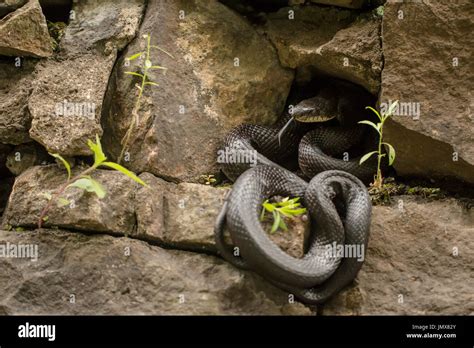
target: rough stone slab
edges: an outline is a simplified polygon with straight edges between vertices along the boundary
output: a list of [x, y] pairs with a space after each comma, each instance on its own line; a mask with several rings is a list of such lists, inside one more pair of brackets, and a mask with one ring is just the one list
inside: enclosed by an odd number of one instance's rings
[[[474, 299], [471, 292], [474, 287], [474, 241], [472, 237], [474, 232], [474, 209], [467, 210], [454, 199], [428, 202], [402, 196], [396, 204], [388, 207], [376, 206], [373, 210], [369, 247], [366, 261], [357, 278], [357, 282], [325, 305], [322, 312], [325, 315], [473, 315], [474, 311]], [[458, 256], [453, 256], [453, 248], [458, 248]], [[399, 210], [400, 199], [402, 203], [404, 211]]]
[[115, 55], [104, 56], [97, 54], [84, 54], [62, 61], [50, 61], [41, 64], [38, 70], [38, 77], [34, 82], [33, 90], [27, 104], [32, 116], [32, 122], [30, 132], [30, 136], [41, 144], [50, 152], [68, 156], [87, 155], [91, 153], [87, 145], [87, 139], [95, 139], [96, 135], [102, 136], [100, 121], [102, 102], [107, 86], [108, 79], [115, 60]]
[[[101, 120], [102, 105], [111, 72], [117, 56], [117, 50], [121, 49], [135, 36], [144, 8], [144, 0], [124, 1], [78, 1], [73, 4], [74, 17], [66, 28], [60, 45], [61, 49], [59, 59], [44, 61], [38, 69], [38, 77], [35, 81], [33, 90], [27, 104], [33, 118], [30, 131], [31, 137], [43, 145], [49, 152], [58, 153], [67, 156], [87, 155], [91, 153], [86, 141], [102, 135]], [[64, 112], [62, 108], [70, 111]]]
[[[239, 271], [215, 257], [180, 251], [165, 250], [137, 240], [107, 236], [86, 236], [82, 234], [42, 229], [32, 232], [0, 232], [0, 244], [37, 244], [38, 260], [34, 263], [30, 259], [0, 258], [0, 313], [9, 315], [54, 314], [104, 314], [205, 315], [309, 315], [311, 310], [298, 303], [288, 304], [288, 295], [269, 285], [253, 274]], [[69, 303], [73, 294], [76, 303]]]
[[[380, 87], [380, 76], [382, 68], [382, 55], [380, 35], [380, 18], [370, 13], [359, 15], [353, 11], [321, 6], [307, 6], [303, 7], [292, 7], [282, 8], [277, 12], [269, 14], [267, 23], [262, 30], [270, 39], [278, 50], [279, 57], [283, 66], [294, 68], [303, 68], [310, 67], [324, 73], [359, 84], [373, 94], [377, 94]], [[294, 19], [289, 19], [290, 11], [293, 11]]]
[[[453, 177], [474, 184], [474, 130], [472, 96], [474, 88], [474, 65], [470, 50], [465, 48], [474, 46], [474, 39], [472, 35], [472, 1], [464, 0], [453, 3], [429, 2], [404, 2], [388, 1], [384, 10], [382, 35], [385, 65], [382, 75], [382, 88], [379, 103], [387, 103], [398, 100], [405, 105], [405, 110], [412, 106], [412, 113], [400, 111], [386, 127], [386, 140], [393, 145], [397, 152], [397, 158], [394, 164], [398, 174], [405, 176], [418, 176], [436, 178]], [[416, 116], [416, 109], [419, 105], [419, 114]], [[457, 156], [458, 161], [452, 161]]]
[[32, 82], [35, 77], [35, 67], [38, 62], [31, 59], [22, 59], [20, 67], [15, 66], [16, 60], [12, 58], [11, 60], [5, 60], [0, 62], [0, 143], [16, 145], [32, 141], [28, 134], [31, 123], [31, 115], [28, 109], [28, 98], [32, 89]]
[[[180, 0], [176, 1], [150, 1], [139, 35], [126, 49], [123, 56], [118, 62], [112, 76], [107, 98], [109, 111], [104, 117], [104, 145], [111, 153], [111, 158], [118, 156], [121, 148], [120, 142], [129, 126], [137, 92], [135, 85], [137, 79], [123, 73], [128, 70], [136, 71], [141, 64], [139, 59], [132, 61], [126, 67], [124, 58], [146, 49], [143, 35], [150, 34], [152, 44], [158, 45], [172, 54], [172, 58], [156, 49], [152, 51], [152, 62], [166, 67], [166, 74], [159, 71], [152, 77], [159, 86], [146, 89], [140, 111], [141, 123], [136, 135], [136, 140], [130, 150], [130, 168], [137, 172], [147, 172], [176, 181], [199, 181], [199, 175], [217, 173], [216, 159], [218, 146], [222, 138], [232, 128], [244, 122], [267, 124], [274, 122], [281, 113], [292, 82], [293, 73], [279, 65], [278, 57], [272, 45], [253, 28], [244, 18], [217, 1]], [[179, 18], [180, 10], [184, 10], [184, 19]]]
[[156, 240], [163, 243], [196, 249], [215, 250], [214, 235], [213, 231], [215, 220], [229, 189], [221, 189], [203, 185], [190, 183], [184, 183], [176, 184], [167, 182], [148, 173], [144, 173], [140, 177], [150, 185], [146, 187], [139, 187], [136, 194], [136, 212], [138, 224], [136, 235], [147, 240]]
[[[105, 232], [124, 235], [131, 234], [136, 222], [134, 213], [133, 198], [136, 183], [124, 175], [118, 172], [98, 169], [91, 176], [102, 185], [107, 193], [103, 199], [99, 199], [94, 193], [89, 193], [76, 188], [68, 188], [62, 197], [75, 204], [58, 208], [55, 204], [48, 214], [48, 219], [42, 226], [47, 227], [54, 226], [67, 229]], [[16, 178], [3, 218], [2, 226], [25, 227], [35, 227], [42, 210], [48, 202], [43, 193], [54, 193], [67, 179], [66, 171], [55, 165], [32, 167]], [[78, 174], [82, 167], [77, 166], [73, 171], [73, 175]]]
[[0, 19], [0, 55], [15, 56], [49, 57], [53, 52], [50, 38], [45, 18], [38, 0], [30, 0], [24, 6]]

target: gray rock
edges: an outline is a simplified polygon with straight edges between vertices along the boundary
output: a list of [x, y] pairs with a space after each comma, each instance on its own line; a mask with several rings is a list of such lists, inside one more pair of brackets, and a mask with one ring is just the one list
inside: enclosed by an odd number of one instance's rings
[[[93, 194], [84, 193], [74, 189], [68, 189], [62, 197], [74, 202], [75, 208], [65, 207], [52, 209], [48, 215], [50, 219], [43, 225], [79, 230], [103, 232], [119, 235], [125, 235], [171, 247], [183, 249], [216, 252], [214, 237], [214, 223], [230, 188], [219, 188], [193, 183], [176, 183], [167, 182], [148, 173], [141, 173], [140, 177], [148, 186], [139, 186], [118, 172], [99, 170], [91, 176], [104, 186], [108, 196], [100, 200]], [[45, 192], [53, 193], [66, 180], [63, 170], [54, 165], [31, 168], [17, 178], [3, 220], [3, 226], [29, 228], [36, 225], [40, 214], [47, 202], [44, 196]], [[308, 234], [307, 225], [300, 220], [287, 223], [292, 228], [292, 232], [283, 232], [272, 235], [272, 239], [284, 250], [289, 252], [296, 257], [300, 257], [303, 252], [304, 242]], [[74, 168], [74, 173], [80, 171], [82, 167]]]
[[0, 257], [0, 314], [43, 314], [148, 314], [163, 315], [167, 314], [206, 315], [274, 315], [283, 314], [306, 315], [311, 314], [309, 309], [298, 303], [288, 303], [288, 295], [269, 285], [253, 274], [239, 271], [215, 257], [180, 251], [165, 250], [137, 240], [107, 236], [86, 236], [81, 234], [49, 230], [40, 230], [32, 232], [0, 232], [0, 245], [16, 245], [20, 244], [37, 245], [38, 260], [11, 258]]
[[277, 48], [280, 60], [283, 66], [294, 68], [303, 68], [310, 67], [324, 73], [359, 84], [373, 94], [377, 94], [380, 87], [380, 76], [382, 68], [382, 53], [380, 37], [380, 19], [368, 13], [360, 15], [349, 10], [342, 10], [331, 7], [315, 6], [304, 6], [306, 7], [282, 8], [277, 12], [269, 14], [267, 23], [262, 29]]
[[160, 242], [169, 245], [177, 246], [181, 248], [200, 249], [215, 251], [214, 234], [213, 227], [228, 190], [224, 188], [216, 188], [200, 184], [186, 183], [174, 184], [155, 177], [151, 174], [145, 173], [140, 176], [149, 186], [145, 187], [139, 187], [135, 196], [136, 202], [137, 229], [136, 236], [143, 239]]
[[[37, 62], [32, 60], [16, 58], [19, 60], [3, 61], [0, 62], [0, 143], [16, 145], [32, 141], [28, 134], [31, 123], [31, 116], [27, 106], [29, 96], [32, 89], [32, 82], [35, 77], [34, 71]], [[15, 66], [16, 62], [20, 62], [20, 66]]]
[[474, 126], [472, 110], [472, 100], [474, 63], [470, 55], [470, 51], [463, 48], [474, 46], [474, 39], [472, 35], [472, 1], [464, 0], [454, 4], [421, 2], [400, 3], [395, 1], [389, 1], [385, 6], [383, 21], [383, 47], [385, 63], [382, 75], [382, 88], [379, 102], [384, 103], [399, 100], [403, 107], [386, 127], [386, 140], [393, 145], [397, 152], [395, 167], [398, 174], [405, 176], [418, 176], [444, 179], [448, 177], [460, 179], [474, 184]]
[[30, 136], [45, 147], [50, 152], [70, 156], [91, 154], [91, 152], [87, 145], [87, 139], [95, 139], [96, 135], [102, 136], [102, 130], [100, 126], [100, 114], [110, 72], [115, 60], [115, 55], [104, 56], [100, 54], [84, 54], [61, 61], [48, 61], [40, 64], [38, 68], [38, 78], [34, 81], [33, 90], [28, 100], [28, 105], [32, 118]]
[[17, 56], [50, 57], [53, 53], [49, 34], [45, 18], [38, 0], [29, 0], [27, 4], [15, 11], [8, 14], [0, 20], [0, 55]]
[[0, 0], [0, 18], [4, 17], [7, 14], [14, 11], [24, 5], [27, 1], [28, 0]]
[[[42, 226], [55, 226], [77, 230], [104, 232], [123, 235], [131, 234], [136, 222], [134, 212], [133, 195], [136, 183], [119, 172], [99, 169], [92, 174], [93, 178], [103, 186], [107, 194], [103, 199], [99, 199], [94, 193], [89, 193], [77, 188], [69, 188], [60, 196], [68, 200], [71, 204], [59, 207], [55, 203], [47, 215], [48, 219]], [[41, 212], [48, 202], [45, 193], [54, 194], [58, 188], [66, 182], [67, 178], [66, 171], [56, 165], [32, 167], [16, 178], [3, 218], [3, 226], [10, 225], [14, 227], [36, 227]], [[85, 168], [78, 166], [73, 169], [73, 175], [76, 175]]]
[[322, 311], [324, 315], [472, 315], [474, 311], [474, 300], [472, 293], [474, 282], [472, 275], [474, 271], [474, 242], [472, 236], [474, 232], [474, 209], [467, 210], [454, 199], [429, 202], [414, 199], [407, 196], [401, 196], [396, 204], [388, 207], [376, 206], [373, 210], [369, 247], [366, 261], [357, 278], [357, 282], [338, 295], [324, 306]]
[[288, 218], [284, 218], [286, 224], [288, 229], [287, 231], [280, 229], [273, 233], [270, 232], [273, 224], [273, 219], [270, 214], [267, 214], [267, 218], [262, 223], [263, 228], [268, 234], [269, 238], [285, 252], [290, 255], [296, 258], [302, 258], [305, 252], [311, 231], [310, 228], [310, 222], [307, 215], [303, 215], [298, 217]]
[[137, 172], [147, 172], [176, 181], [197, 181], [200, 175], [216, 172], [216, 151], [223, 136], [232, 128], [244, 122], [268, 124], [274, 122], [281, 113], [292, 82], [293, 72], [280, 67], [276, 53], [271, 44], [258, 34], [247, 21], [221, 3], [214, 1], [150, 1], [139, 35], [127, 48], [124, 55], [118, 62], [111, 79], [103, 121], [105, 148], [109, 150], [112, 158], [118, 157], [121, 147], [120, 142], [129, 126], [137, 92], [135, 85], [137, 79], [123, 73], [128, 70], [135, 72], [140, 64], [140, 59], [131, 61], [128, 67], [124, 58], [145, 49], [144, 34], [150, 34], [152, 44], [158, 45], [172, 54], [173, 59], [155, 48], [152, 52], [152, 62], [167, 67], [166, 73], [157, 72], [153, 78], [160, 85], [146, 89], [139, 114], [142, 122], [135, 133], [137, 139], [130, 148], [130, 160], [126, 165]]
[[8, 155], [6, 161], [6, 166], [10, 172], [17, 176], [19, 175], [29, 168], [33, 166], [45, 163], [50, 160], [50, 158], [44, 148], [33, 142], [30, 143], [19, 145], [13, 148], [11, 152]]
[[107, 1], [82, 1], [73, 3], [74, 18], [67, 27], [60, 44], [61, 52], [60, 59], [44, 61], [38, 69], [38, 77], [35, 81], [33, 90], [27, 104], [33, 118], [30, 131], [31, 137], [40, 143], [50, 152], [71, 156], [91, 154], [86, 141], [102, 134], [100, 119], [102, 105], [110, 74], [117, 56], [117, 51], [123, 48], [135, 35], [144, 9], [144, 0], [118, 1], [107, 0]]

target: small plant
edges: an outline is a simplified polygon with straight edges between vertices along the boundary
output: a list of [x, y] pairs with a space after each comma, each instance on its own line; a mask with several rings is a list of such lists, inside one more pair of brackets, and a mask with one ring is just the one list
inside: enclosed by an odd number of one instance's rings
[[388, 119], [396, 105], [397, 105], [398, 100], [391, 104], [386, 114], [381, 115], [378, 111], [368, 105], [366, 108], [372, 110], [377, 116], [380, 122], [376, 124], [368, 120], [364, 120], [359, 122], [361, 124], [366, 124], [374, 128], [377, 132], [379, 136], [378, 146], [378, 150], [370, 152], [366, 154], [360, 159], [359, 164], [361, 164], [370, 158], [372, 155], [377, 154], [378, 158], [377, 165], [377, 172], [374, 181], [375, 182], [371, 185], [381, 190], [383, 183], [383, 178], [381, 170], [381, 162], [382, 158], [386, 155], [383, 151], [382, 145], [385, 145], [388, 149], [389, 165], [392, 165], [395, 159], [395, 150], [392, 145], [383, 141], [383, 128], [386, 120]]
[[140, 67], [140, 72], [126, 71], [125, 74], [135, 76], [140, 78], [140, 83], [135, 85], [138, 89], [138, 93], [132, 112], [132, 118], [129, 126], [121, 142], [122, 148], [119, 156], [117, 162], [121, 163], [125, 154], [129, 149], [129, 148], [135, 128], [139, 126], [140, 122], [139, 112], [141, 105], [142, 96], [146, 86], [157, 86], [159, 85], [151, 80], [149, 74], [151, 70], [159, 69], [166, 70], [167, 68], [157, 65], [153, 65], [150, 54], [152, 48], [157, 49], [165, 53], [171, 57], [173, 57], [171, 54], [159, 47], [151, 44], [151, 35], [146, 34], [142, 36], [145, 38], [147, 43], [145, 51], [141, 51], [126, 58], [128, 62], [144, 57], [143, 63]]
[[61, 196], [68, 188], [75, 187], [85, 191], [95, 193], [99, 199], [105, 198], [106, 192], [100, 183], [93, 179], [91, 175], [96, 169], [102, 166], [110, 168], [120, 172], [142, 185], [146, 186], [146, 183], [143, 181], [132, 172], [116, 163], [107, 161], [107, 159], [102, 149], [99, 137], [96, 135], [96, 143], [88, 139], [88, 145], [94, 155], [94, 162], [92, 166], [73, 177], [72, 177], [71, 167], [68, 161], [58, 154], [49, 154], [58, 159], [64, 166], [67, 172], [67, 181], [56, 190], [53, 194], [45, 193], [44, 195], [48, 201], [48, 203], [42, 211], [38, 220], [38, 228], [41, 228], [43, 222], [48, 220], [47, 214], [55, 202], [59, 208], [70, 204], [71, 202]]
[[54, 52], [57, 52], [59, 49], [59, 43], [64, 33], [67, 24], [63, 22], [55, 22], [47, 21], [47, 25], [48, 29], [51, 39], [51, 45]]
[[215, 183], [216, 183], [217, 180], [214, 175], [201, 175], [201, 177], [200, 177], [202, 181], [206, 185], [211, 185]]
[[274, 233], [280, 228], [287, 231], [288, 229], [284, 221], [284, 217], [295, 217], [304, 214], [307, 210], [297, 202], [301, 199], [298, 197], [290, 199], [287, 197], [278, 202], [273, 203], [268, 200], [262, 203], [262, 211], [260, 216], [260, 220], [263, 221], [265, 218], [265, 211], [272, 213], [273, 217], [273, 224], [271, 229], [271, 233]]

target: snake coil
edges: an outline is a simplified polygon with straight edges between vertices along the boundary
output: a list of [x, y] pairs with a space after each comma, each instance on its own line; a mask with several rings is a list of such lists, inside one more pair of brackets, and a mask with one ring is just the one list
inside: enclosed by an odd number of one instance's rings
[[[288, 125], [283, 139], [278, 139], [278, 132], [281, 124], [274, 127], [254, 125], [241, 125], [229, 133], [224, 140], [225, 148], [238, 152], [256, 153], [254, 164], [239, 162], [222, 163], [223, 172], [235, 182], [222, 208], [215, 225], [215, 239], [218, 250], [224, 259], [240, 268], [253, 270], [277, 286], [292, 293], [302, 302], [315, 304], [324, 302], [353, 280], [362, 266], [369, 237], [371, 206], [370, 198], [363, 181], [368, 181], [373, 175], [375, 167], [372, 160], [359, 167], [359, 158], [344, 161], [331, 156], [347, 150], [353, 142], [361, 141], [373, 146], [373, 137], [364, 136], [361, 127], [317, 127], [309, 131], [306, 124], [295, 123]], [[274, 243], [263, 229], [259, 219], [262, 202], [271, 197], [277, 196], [302, 197], [303, 204], [308, 210], [311, 221], [311, 234], [305, 255], [300, 259], [288, 255]], [[287, 158], [297, 151], [299, 166], [305, 176], [311, 179], [309, 183], [275, 162], [280, 158]], [[226, 244], [224, 237], [225, 227], [229, 232], [233, 245]], [[337, 248], [343, 248], [343, 255], [337, 252]], [[287, 123], [289, 114], [281, 121]], [[353, 255], [347, 255], [348, 250], [352, 250]]]

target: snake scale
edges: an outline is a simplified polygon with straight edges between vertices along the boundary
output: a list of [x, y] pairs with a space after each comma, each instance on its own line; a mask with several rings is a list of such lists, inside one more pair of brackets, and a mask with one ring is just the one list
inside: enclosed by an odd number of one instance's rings
[[[287, 111], [275, 126], [268, 126], [244, 124], [233, 129], [224, 139], [223, 147], [234, 152], [256, 153], [254, 163], [233, 161], [222, 163], [222, 170], [234, 184], [222, 208], [215, 225], [215, 239], [218, 250], [222, 257], [237, 267], [255, 271], [275, 285], [291, 293], [302, 302], [316, 304], [324, 302], [352, 281], [362, 266], [361, 259], [328, 253], [328, 246], [339, 245], [362, 246], [364, 254], [368, 244], [371, 210], [370, 198], [364, 183], [373, 178], [376, 166], [374, 160], [359, 165], [360, 155], [342, 159], [337, 157], [357, 144], [362, 144], [363, 153], [374, 149], [376, 138], [357, 123], [357, 117], [353, 117], [356, 109], [363, 108], [364, 98], [344, 84], [321, 88], [315, 97], [303, 100], [294, 107], [291, 114]], [[301, 258], [296, 258], [284, 252], [269, 237], [263, 229], [259, 219], [263, 201], [273, 196], [301, 197], [303, 204], [308, 210], [311, 220], [311, 233], [305, 255]], [[284, 167], [285, 161], [296, 154], [302, 175], [298, 175]], [[234, 245], [227, 244], [224, 239], [224, 231], [227, 227]]]

